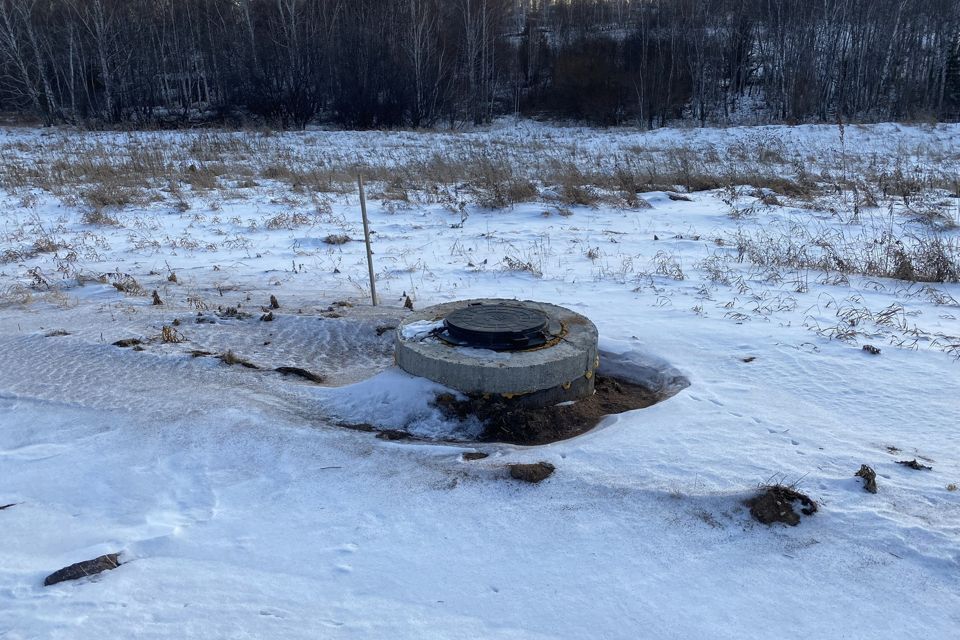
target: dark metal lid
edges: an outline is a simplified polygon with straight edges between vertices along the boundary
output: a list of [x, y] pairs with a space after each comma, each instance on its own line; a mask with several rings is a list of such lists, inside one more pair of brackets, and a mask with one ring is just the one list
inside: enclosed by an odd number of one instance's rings
[[544, 345], [550, 338], [550, 318], [541, 310], [518, 304], [501, 303], [491, 304], [476, 303], [457, 310], [449, 314], [444, 321], [445, 331], [439, 336], [451, 344], [496, 350], [521, 350]]

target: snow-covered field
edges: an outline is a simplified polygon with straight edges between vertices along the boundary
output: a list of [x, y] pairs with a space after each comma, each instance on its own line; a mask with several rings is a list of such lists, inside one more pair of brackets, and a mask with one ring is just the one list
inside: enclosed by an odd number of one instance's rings
[[[0, 507], [0, 588], [0, 638], [954, 638], [960, 619], [960, 284], [894, 280], [905, 254], [917, 273], [933, 269], [926, 258], [957, 259], [959, 203], [948, 182], [960, 172], [960, 126], [776, 127], [651, 132], [558, 128], [519, 122], [466, 133], [85, 133], [10, 129], [0, 132]], [[691, 386], [654, 407], [607, 418], [584, 436], [542, 447], [393, 442], [334, 426], [344, 420], [439, 437], [452, 427], [429, 403], [437, 387], [393, 368], [390, 325], [403, 315], [405, 294], [419, 307], [466, 297], [537, 299], [570, 307], [595, 321], [609, 362], [682, 372]], [[787, 194], [734, 183], [684, 196], [658, 189], [625, 198], [595, 177], [586, 205], [546, 178], [545, 157], [599, 174], [671, 163], [673, 175], [737, 172], [789, 176]], [[478, 154], [526, 172], [536, 193], [504, 209], [484, 208], [477, 186], [457, 176], [435, 189], [416, 178], [446, 158]], [[278, 165], [342, 174], [359, 166], [380, 178], [394, 167], [404, 181], [371, 180], [369, 204], [380, 307], [369, 307], [358, 199], [344, 177], [325, 190], [284, 173]], [[760, 525], [742, 504], [762, 483], [795, 484], [821, 507], [795, 527]], [[43, 577], [64, 565], [119, 551], [123, 566], [93, 578], [44, 588]], [[553, 462], [555, 474], [537, 486], [510, 480], [507, 463]], [[326, 376], [324, 386], [272, 372], [278, 366], [299, 366]], [[143, 158], [154, 158], [177, 179], [135, 178]], [[880, 491], [872, 496], [853, 475], [865, 463], [876, 469]], [[256, 370], [189, 353], [231, 353], [260, 367]], [[213, 181], [190, 183], [212, 161], [219, 166]], [[271, 323], [260, 320], [272, 294], [280, 304]], [[934, 469], [918, 472], [895, 463], [916, 458]], [[112, 345], [128, 337], [142, 340], [141, 351]], [[471, 449], [490, 453], [485, 460], [463, 461]], [[905, 196], [896, 190], [912, 179], [917, 188]], [[112, 179], [126, 192], [113, 203]], [[813, 195], [791, 191], [809, 182]]]

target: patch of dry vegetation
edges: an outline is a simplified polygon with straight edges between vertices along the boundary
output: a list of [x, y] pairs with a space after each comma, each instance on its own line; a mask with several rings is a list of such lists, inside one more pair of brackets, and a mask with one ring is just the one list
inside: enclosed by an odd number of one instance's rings
[[759, 266], [789, 269], [802, 269], [890, 278], [915, 282], [943, 283], [960, 281], [960, 238], [944, 236], [935, 232], [925, 234], [897, 233], [891, 228], [875, 232], [869, 229], [855, 229], [853, 234], [842, 228], [819, 226], [801, 222], [783, 224], [741, 227], [731, 242], [737, 247], [738, 258]]
[[[78, 136], [64, 133], [46, 138], [34, 148], [22, 149], [16, 140], [0, 148], [18, 160], [0, 166], [0, 187], [14, 193], [38, 188], [62, 198], [76, 198], [95, 211], [145, 204], [163, 197], [182, 204], [185, 192], [260, 188], [274, 181], [297, 193], [353, 193], [357, 174], [363, 174], [374, 197], [401, 205], [420, 198], [433, 201], [457, 200], [464, 193], [480, 206], [497, 209], [540, 199], [566, 205], [591, 206], [602, 203], [631, 207], [643, 205], [636, 194], [653, 191], [698, 191], [750, 184], [769, 205], [783, 198], [813, 206], [819, 197], [849, 194], [852, 208], [869, 207], [893, 198], [916, 209], [917, 218], [945, 224], [956, 217], [944, 213], [943, 196], [958, 189], [955, 174], [934, 162], [918, 163], [912, 152], [878, 160], [874, 154], [847, 152], [840, 158], [810, 158], [793, 151], [775, 134], [759, 133], [720, 147], [677, 143], [662, 148], [630, 147], [609, 149], [582, 147], [575, 141], [513, 140], [494, 137], [485, 142], [472, 138], [444, 140], [435, 148], [369, 149], [362, 155], [344, 147], [315, 145], [315, 137], [274, 136], [252, 131], [235, 133], [209, 131], [168, 135], [141, 133]], [[276, 220], [273, 224], [287, 229], [293, 220]]]

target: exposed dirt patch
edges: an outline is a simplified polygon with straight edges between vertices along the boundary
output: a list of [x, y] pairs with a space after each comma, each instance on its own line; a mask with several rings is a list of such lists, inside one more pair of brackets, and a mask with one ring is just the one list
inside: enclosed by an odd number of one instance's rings
[[555, 470], [555, 466], [549, 463], [540, 461], [532, 464], [513, 464], [509, 466], [510, 474], [512, 478], [535, 484], [540, 482], [550, 476]]
[[464, 452], [462, 455], [462, 459], [465, 461], [473, 461], [483, 459], [489, 457], [488, 453], [477, 451], [471, 452]]
[[407, 432], [399, 430], [388, 429], [386, 430], [380, 430], [377, 434], [377, 438], [391, 441], [411, 439], [411, 434]]
[[49, 586], [61, 582], [98, 574], [104, 571], [115, 569], [120, 566], [119, 555], [115, 553], [104, 555], [93, 559], [80, 562], [70, 565], [55, 572], [46, 577], [44, 581], [44, 586]]
[[325, 380], [324, 376], [320, 375], [298, 367], [287, 366], [275, 367], [275, 371], [285, 375], [292, 375], [297, 376], [318, 384], [323, 383]]
[[536, 445], [567, 439], [589, 431], [605, 416], [650, 406], [662, 399], [645, 387], [608, 377], [598, 376], [595, 382], [595, 393], [590, 397], [569, 404], [565, 403], [545, 408], [530, 408], [522, 405], [522, 399], [469, 397], [465, 400], [459, 400], [449, 394], [438, 395], [434, 404], [442, 410], [447, 418], [464, 420], [474, 416], [484, 424], [484, 429], [478, 440], [490, 442], [505, 442], [517, 444]]
[[908, 467], [915, 470], [932, 470], [932, 466], [925, 465], [917, 461], [917, 459], [913, 459], [908, 461], [904, 460], [897, 461], [897, 465], [898, 464]]
[[763, 487], [762, 493], [744, 502], [754, 518], [763, 523], [769, 525], [775, 522], [781, 522], [795, 527], [800, 521], [800, 515], [793, 508], [793, 502], [800, 502], [802, 514], [809, 515], [813, 514], [819, 509], [812, 499], [790, 487], [779, 484]]
[[137, 338], [129, 338], [127, 339], [122, 339], [112, 343], [114, 347], [115, 346], [123, 348], [127, 348], [136, 346], [141, 344], [141, 340]]

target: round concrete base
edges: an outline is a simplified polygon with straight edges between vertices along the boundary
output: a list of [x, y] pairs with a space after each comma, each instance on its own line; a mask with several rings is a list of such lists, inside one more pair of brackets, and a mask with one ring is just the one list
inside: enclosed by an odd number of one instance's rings
[[[397, 328], [395, 356], [398, 365], [406, 371], [469, 394], [488, 395], [497, 394], [507, 398], [519, 398], [529, 406], [545, 406], [592, 395], [594, 387], [594, 373], [599, 363], [596, 326], [585, 317], [562, 307], [540, 302], [493, 299], [478, 299], [442, 304], [419, 311], [406, 318]], [[542, 347], [518, 351], [496, 351], [449, 345], [431, 334], [429, 329], [441, 326], [443, 319], [453, 311], [478, 303], [508, 303], [540, 309], [563, 327], [560, 337]]]

